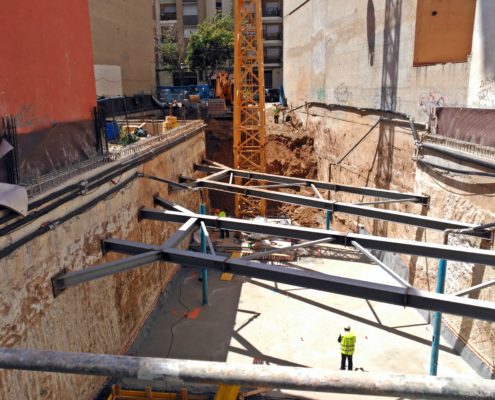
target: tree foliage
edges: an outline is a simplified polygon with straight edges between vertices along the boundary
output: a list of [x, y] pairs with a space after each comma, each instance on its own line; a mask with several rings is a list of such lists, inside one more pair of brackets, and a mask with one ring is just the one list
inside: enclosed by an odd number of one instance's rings
[[205, 74], [210, 75], [219, 69], [224, 68], [228, 61], [232, 60], [234, 43], [233, 26], [233, 20], [231, 16], [227, 15], [223, 16], [219, 14], [208, 18], [198, 26], [198, 31], [193, 34], [189, 40], [187, 50], [186, 61], [191, 69], [200, 72], [201, 76]]
[[171, 72], [180, 68], [180, 65], [182, 61], [182, 50], [181, 45], [178, 41], [177, 32], [174, 30], [170, 30], [162, 33], [162, 40], [160, 45], [161, 65], [160, 67], [165, 70]]

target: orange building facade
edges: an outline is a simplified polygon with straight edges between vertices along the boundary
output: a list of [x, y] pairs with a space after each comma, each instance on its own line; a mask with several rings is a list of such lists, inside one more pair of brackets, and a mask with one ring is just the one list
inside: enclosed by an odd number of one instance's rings
[[96, 101], [91, 35], [87, 0], [67, 0], [50, 2], [5, 0], [0, 18], [0, 116], [16, 116], [18, 146], [21, 181], [59, 169], [96, 155], [96, 139], [94, 119], [94, 109]]

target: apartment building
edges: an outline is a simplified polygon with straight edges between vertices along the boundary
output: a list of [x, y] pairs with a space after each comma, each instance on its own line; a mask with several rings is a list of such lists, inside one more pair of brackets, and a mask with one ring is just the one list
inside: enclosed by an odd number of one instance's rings
[[[217, 13], [232, 14], [233, 0], [160, 0], [156, 4], [157, 25], [163, 30], [176, 30], [179, 42], [186, 40], [197, 30], [197, 26], [208, 17]], [[282, 0], [262, 0], [262, 7], [265, 69], [265, 88], [278, 88], [282, 83], [283, 76], [282, 63], [283, 35]], [[185, 79], [188, 80], [188, 74], [184, 72]]]

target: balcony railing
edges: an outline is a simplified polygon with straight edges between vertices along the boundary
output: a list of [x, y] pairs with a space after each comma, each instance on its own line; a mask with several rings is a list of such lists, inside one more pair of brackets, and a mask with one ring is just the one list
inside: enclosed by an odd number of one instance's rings
[[263, 39], [266, 40], [282, 40], [282, 32], [263, 32]]
[[282, 15], [281, 12], [281, 8], [277, 7], [266, 7], [268, 8], [263, 8], [262, 12], [262, 16], [265, 17], [279, 17]]
[[160, 16], [161, 21], [166, 21], [177, 20], [177, 13], [175, 12], [164, 12], [166, 13], [161, 13]]
[[282, 57], [266, 56], [265, 54], [264, 59], [264, 63], [267, 64], [281, 64], [282, 62]]
[[198, 25], [199, 19], [198, 20], [198, 15], [184, 15], [183, 18], [183, 22], [184, 26], [194, 26]]

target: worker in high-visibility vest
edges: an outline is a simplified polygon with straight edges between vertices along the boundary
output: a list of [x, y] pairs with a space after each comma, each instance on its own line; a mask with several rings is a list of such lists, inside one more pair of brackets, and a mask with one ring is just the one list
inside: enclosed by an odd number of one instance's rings
[[348, 370], [353, 371], [353, 356], [355, 348], [356, 336], [351, 330], [350, 326], [346, 326], [344, 329], [344, 334], [340, 334], [338, 338], [338, 342], [340, 343], [341, 355], [341, 370], [345, 370], [346, 362], [347, 361]]
[[[229, 238], [229, 232], [228, 230], [220, 229], [220, 230], [221, 239], [225, 239], [223, 238], [225, 237]], [[227, 214], [226, 209], [222, 209], [218, 214], [218, 217], [222, 218], [226, 218], [227, 216]]]

